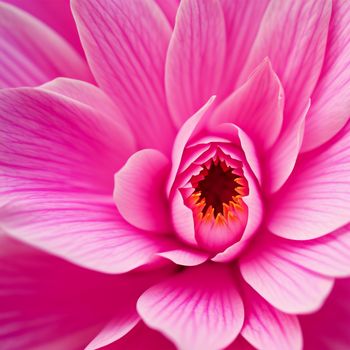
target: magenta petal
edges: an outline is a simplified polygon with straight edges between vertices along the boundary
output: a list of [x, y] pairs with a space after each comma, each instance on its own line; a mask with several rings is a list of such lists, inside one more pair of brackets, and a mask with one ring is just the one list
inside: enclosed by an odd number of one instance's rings
[[350, 277], [350, 224], [344, 227], [322, 237], [310, 240], [301, 241], [289, 240], [270, 235], [268, 238], [271, 246], [271, 250], [277, 255], [291, 262], [297, 262], [298, 265], [315, 272], [332, 277]]
[[169, 209], [167, 204], [165, 188], [166, 181], [170, 168], [169, 161], [163, 154], [156, 150], [146, 149], [138, 152], [132, 155], [124, 166], [115, 175], [114, 199], [118, 209], [122, 216], [131, 224], [141, 229], [152, 231], [167, 233], [172, 231], [171, 219], [169, 213]]
[[80, 43], [78, 34], [74, 20], [70, 8], [70, 0], [51, 1], [45, 0], [5, 0], [3, 1], [11, 4], [29, 13], [42, 21], [57, 32], [73, 45], [73, 46], [79, 53], [83, 54], [83, 50]]
[[169, 46], [166, 64], [166, 75], [165, 77], [167, 97], [169, 105], [175, 124], [179, 127], [208, 100], [211, 96], [216, 94], [218, 89], [222, 73], [225, 57], [225, 43], [226, 43], [223, 11], [218, 0], [211, 1], [191, 0], [185, 0], [180, 3], [178, 11], [174, 31]]
[[[332, 1], [328, 0], [297, 1], [291, 0], [271, 0], [265, 13], [257, 36], [251, 51], [240, 81], [243, 82], [266, 56], [271, 60], [272, 66], [282, 83], [285, 94], [285, 104], [283, 128], [278, 143], [269, 158], [273, 164], [269, 172], [273, 172], [274, 180], [271, 185], [271, 191], [276, 191], [286, 181], [294, 166], [301, 144], [300, 129], [302, 130], [304, 116], [308, 106], [309, 100], [319, 78], [325, 53]], [[284, 152], [287, 147], [288, 153]]]
[[296, 261], [290, 261], [279, 255], [275, 254], [275, 250], [273, 242], [262, 238], [261, 241], [255, 242], [254, 246], [240, 259], [240, 270], [245, 281], [257, 292], [272, 305], [278, 309], [286, 313], [297, 314], [313, 312], [320, 308], [329, 294], [333, 285], [333, 279], [318, 274], [306, 269]]
[[43, 23], [30, 15], [13, 6], [0, 2], [0, 34], [1, 38], [0, 47], [1, 54], [0, 59], [0, 87], [35, 86], [59, 76], [64, 76], [86, 80], [90, 80], [90, 74], [87, 66], [82, 59], [68, 43], [55, 32]]
[[335, 230], [348, 223], [350, 215], [350, 122], [331, 144], [321, 150], [317, 150], [303, 157], [285, 186], [276, 195], [272, 200], [270, 217], [268, 221], [268, 227], [275, 234], [282, 237], [299, 240], [309, 239], [319, 237]]
[[138, 311], [142, 318], [151, 328], [155, 328], [168, 336], [180, 349], [203, 350], [201, 349], [212, 350], [228, 346], [237, 336], [243, 324], [244, 312], [242, 302], [234, 283], [233, 272], [225, 266], [207, 264], [189, 268], [168, 279], [164, 282], [148, 289], [139, 299], [137, 306]]
[[160, 252], [158, 255], [167, 259], [173, 262], [178, 265], [187, 266], [193, 266], [201, 264], [205, 262], [208, 258], [210, 254], [200, 251], [196, 250], [186, 246], [182, 247], [175, 247], [171, 249]]
[[271, 146], [276, 140], [280, 132], [283, 120], [283, 116], [284, 98], [283, 89], [276, 75], [273, 71], [269, 61], [265, 60], [254, 72], [245, 84], [233, 93], [218, 106], [210, 120], [213, 127], [222, 123], [233, 123], [245, 131], [250, 137], [259, 151], [262, 152]]
[[135, 0], [131, 1], [119, 0], [115, 1], [103, 0], [73, 0], [72, 5], [73, 13], [76, 20], [80, 36], [92, 71], [98, 83], [105, 91], [111, 95], [132, 128], [141, 148], [158, 148], [165, 153], [169, 153], [175, 134], [175, 129], [168, 112], [165, 94], [164, 81], [164, 73], [165, 59], [171, 32], [171, 28], [165, 16], [157, 5], [152, 1]]
[[304, 139], [302, 150], [306, 151], [314, 148], [325, 142], [335, 135], [346, 123], [349, 119], [350, 115], [350, 72], [349, 68], [350, 62], [350, 1], [336, 0], [332, 2], [332, 10], [327, 47], [323, 69], [320, 79], [312, 96], [312, 104], [306, 120], [305, 138]]
[[222, 87], [220, 87], [220, 95], [226, 96], [232, 92], [237, 86], [237, 81], [247, 60], [251, 48], [253, 44], [260, 26], [261, 21], [267, 6], [270, 0], [248, 1], [244, 1], [220, 0], [224, 13], [226, 29], [226, 51], [225, 72], [223, 75]]
[[255, 292], [249, 286], [244, 286], [245, 321], [241, 333], [245, 339], [249, 341], [256, 348], [262, 350], [301, 350], [303, 341], [301, 330], [297, 316], [292, 315], [288, 315], [276, 309]]
[[159, 280], [169, 271], [144, 272], [118, 276], [112, 276], [83, 269], [5, 237], [1, 232], [0, 241], [1, 246], [0, 253], [0, 342], [2, 350], [35, 349], [83, 349], [99, 331], [114, 316], [132, 323], [132, 317], [137, 317], [136, 310], [136, 300], [143, 290]]

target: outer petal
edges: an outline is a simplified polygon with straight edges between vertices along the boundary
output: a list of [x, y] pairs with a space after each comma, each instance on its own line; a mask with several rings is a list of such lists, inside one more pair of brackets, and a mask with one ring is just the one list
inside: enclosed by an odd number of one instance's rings
[[71, 12], [69, 0], [52, 1], [42, 0], [2, 0], [16, 6], [25, 11], [38, 18], [60, 34], [69, 42], [72, 44], [79, 53], [83, 54], [83, 51], [79, 39], [75, 23]]
[[225, 59], [225, 44], [226, 40], [223, 13], [220, 4], [218, 0], [205, 1], [195, 0], [185, 0], [181, 2], [178, 11], [174, 31], [169, 46], [166, 64], [166, 89], [169, 106], [175, 123], [179, 127], [213, 95], [217, 92], [219, 85]]
[[243, 129], [254, 141], [255, 145], [258, 149], [263, 151], [270, 147], [276, 140], [281, 129], [283, 118], [284, 97], [282, 87], [268, 60], [265, 60], [254, 72], [245, 84], [226, 99], [215, 111], [209, 122], [214, 126], [223, 123], [233, 123]]
[[141, 229], [152, 231], [167, 233], [171, 231], [171, 221], [165, 190], [166, 179], [170, 168], [168, 159], [158, 151], [149, 149], [147, 150], [142, 150], [132, 155], [122, 169], [120, 169], [115, 175], [114, 199], [121, 215], [131, 224]]
[[350, 214], [350, 149], [350, 124], [348, 124], [333, 143], [327, 145], [321, 150], [315, 151], [301, 159], [291, 178], [281, 191], [272, 199], [270, 216], [267, 227], [274, 233], [282, 237], [300, 240], [320, 237], [348, 223]]
[[250, 288], [248, 286], [244, 286], [245, 322], [241, 334], [256, 348], [262, 350], [301, 350], [303, 341], [302, 338], [302, 333], [297, 316], [288, 315], [279, 311], [268, 303]]
[[97, 81], [101, 87], [111, 95], [132, 127], [141, 148], [157, 148], [169, 153], [175, 134], [175, 129], [169, 117], [166, 102], [164, 86], [164, 67], [166, 53], [171, 32], [171, 28], [166, 18], [158, 6], [152, 2], [139, 0], [133, 1], [84, 0], [80, 1], [72, 0], [73, 11], [81, 38], [90, 66]]
[[224, 14], [226, 27], [226, 38], [227, 42], [225, 68], [225, 73], [222, 78], [223, 80], [221, 84], [224, 86], [220, 88], [220, 96], [227, 96], [233, 91], [237, 85], [237, 81], [247, 60], [251, 48], [253, 44], [261, 23], [264, 13], [269, 2], [269, 0], [252, 1], [240, 0], [233, 1], [231, 0], [221, 0], [221, 2]]
[[204, 349], [208, 350], [222, 348], [228, 345], [237, 337], [243, 322], [243, 304], [234, 284], [233, 273], [225, 266], [207, 264], [185, 270], [172, 278], [147, 290], [138, 301], [137, 308], [144, 321], [151, 327], [161, 331], [174, 341], [179, 349], [188, 350]]
[[[271, 162], [277, 161], [281, 151], [280, 142], [286, 147], [290, 142], [285, 140], [298, 140], [301, 124], [313, 90], [319, 77], [323, 61], [327, 39], [328, 27], [331, 11], [331, 0], [325, 0], [298, 1], [290, 0], [282, 1], [278, 0], [272, 0], [269, 4], [261, 24], [260, 29], [241, 77], [243, 82], [251, 72], [267, 55], [270, 59], [274, 70], [280, 79], [285, 91], [285, 114], [283, 129], [275, 150], [269, 155]], [[271, 190], [275, 191], [286, 181], [294, 166], [299, 150], [297, 142], [285, 158], [289, 161], [282, 166], [275, 166], [271, 169], [278, 174], [273, 174], [275, 178]]]
[[1, 53], [0, 62], [0, 87], [34, 86], [41, 84], [58, 76], [66, 76], [86, 80], [90, 80], [90, 73], [85, 63], [79, 55], [75, 52], [71, 46], [51, 29], [37, 19], [13, 6], [4, 3], [0, 3], [0, 37], [1, 35], [0, 48]]
[[350, 279], [345, 279], [341, 280], [337, 280], [333, 291], [323, 307], [319, 312], [301, 317], [300, 318], [304, 336], [305, 350], [346, 350], [349, 348], [350, 340], [349, 326], [350, 320], [350, 305], [349, 301], [350, 289]]
[[83, 349], [110, 318], [117, 316], [121, 319], [135, 314], [136, 299], [146, 287], [159, 280], [165, 274], [158, 271], [153, 273], [132, 273], [127, 276], [110, 276], [83, 269], [31, 248], [1, 235], [0, 264], [0, 347], [4, 350], [33, 349]]
[[350, 115], [350, 72], [349, 68], [350, 62], [350, 5], [349, 1], [343, 0], [334, 0], [333, 4], [327, 48], [324, 64], [320, 79], [314, 92], [312, 98], [313, 103], [307, 117], [306, 122], [305, 136], [303, 144], [302, 150], [306, 151], [316, 147], [325, 142], [335, 135], [346, 123], [349, 119]]
[[[1, 141], [0, 163], [2, 188], [1, 204], [5, 205], [1, 213], [1, 225], [7, 229], [10, 234], [77, 263], [106, 272], [124, 272], [148, 262], [158, 249], [159, 244], [145, 237], [144, 233], [130, 226], [121, 218], [112, 202], [113, 174], [134, 149], [133, 140], [126, 130], [120, 127], [107, 115], [98, 112], [92, 107], [59, 94], [46, 91], [27, 89], [2, 91], [0, 95]], [[122, 147], [115, 142], [117, 136]]]
[[350, 277], [350, 224], [344, 227], [317, 239], [302, 241], [292, 241], [274, 236], [265, 237], [270, 241], [268, 243], [275, 254], [282, 258], [291, 262], [297, 262], [298, 265], [318, 273], [332, 277]]
[[313, 312], [320, 308], [328, 295], [333, 285], [333, 279], [322, 276], [307, 270], [296, 262], [287, 260], [280, 256], [275, 254], [274, 246], [265, 241], [257, 241], [254, 245], [240, 260], [240, 269], [245, 281], [273, 306], [286, 313], [297, 314]]

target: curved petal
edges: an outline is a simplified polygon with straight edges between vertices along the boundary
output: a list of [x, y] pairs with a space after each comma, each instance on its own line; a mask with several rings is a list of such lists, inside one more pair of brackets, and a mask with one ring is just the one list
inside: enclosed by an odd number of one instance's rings
[[183, 246], [185, 247], [174, 247], [171, 249], [160, 252], [158, 255], [167, 259], [175, 263], [176, 265], [191, 266], [199, 265], [203, 263], [207, 260], [209, 255], [207, 253], [193, 249], [189, 247]]
[[241, 0], [231, 1], [233, 0], [220, 0], [223, 10], [225, 19], [227, 47], [226, 51], [225, 72], [222, 78], [224, 80], [220, 83], [224, 86], [220, 88], [220, 97], [224, 97], [230, 94], [237, 86], [237, 81], [247, 60], [251, 48], [253, 44], [266, 8], [270, 0], [251, 1]]
[[[60, 94], [38, 89], [23, 88], [14, 90], [2, 90], [0, 94], [1, 142], [0, 162], [2, 189], [0, 202], [5, 206], [1, 213], [1, 224], [12, 235], [84, 266], [107, 272], [124, 272], [148, 262], [158, 250], [159, 243], [146, 238], [144, 232], [139, 231], [129, 225], [121, 218], [112, 202], [113, 180], [114, 173], [134, 149], [132, 136], [128, 134], [126, 129], [120, 127], [107, 115], [100, 113], [93, 108]], [[122, 147], [115, 142], [117, 136]]]
[[[1, 176], [6, 179], [6, 186], [2, 186], [2, 191], [17, 189], [7, 195], [18, 195], [20, 191], [31, 190], [29, 183], [36, 190], [43, 188], [62, 191], [76, 189], [83, 190], [89, 192], [111, 194], [113, 189], [113, 175], [135, 149], [134, 140], [129, 130], [121, 126], [108, 115], [78, 100], [53, 92], [42, 89], [21, 88], [17, 89], [4, 90], [0, 91], [0, 101], [1, 139], [0, 166], [3, 171]], [[100, 97], [96, 94], [95, 99]], [[115, 120], [119, 117], [114, 115]], [[82, 88], [81, 93], [85, 94]]]
[[283, 256], [275, 255], [274, 246], [267, 241], [262, 239], [255, 243], [252, 247], [240, 260], [240, 270], [245, 281], [257, 292], [272, 305], [283, 312], [294, 314], [299, 314], [313, 312], [320, 308], [329, 294], [333, 285], [333, 279], [322, 276], [304, 268], [296, 262], [287, 260]]
[[347, 125], [333, 142], [327, 145], [321, 150], [317, 150], [303, 157], [285, 186], [275, 196], [271, 202], [271, 210], [268, 225], [269, 229], [275, 234], [282, 237], [299, 240], [309, 239], [319, 237], [333, 231], [349, 222], [350, 210], [350, 149], [349, 145], [350, 139], [350, 123]]
[[[291, 140], [298, 140], [301, 124], [312, 93], [318, 80], [321, 71], [326, 45], [332, 1], [328, 0], [321, 0], [301, 1], [287, 0], [282, 2], [278, 0], [271, 0], [265, 13], [258, 33], [240, 80], [244, 82], [254, 68], [267, 56], [271, 60], [272, 66], [282, 83], [285, 94], [285, 103], [283, 129], [275, 149], [269, 157], [272, 162], [277, 161], [283, 149], [289, 146]], [[277, 173], [276, 179], [272, 185], [272, 191], [276, 191], [285, 182], [293, 168], [299, 151], [298, 142], [293, 142], [293, 147], [285, 158], [283, 167], [275, 165], [272, 170]]]
[[193, 0], [185, 0], [180, 3], [177, 15], [174, 31], [169, 46], [166, 63], [166, 73], [165, 77], [167, 98], [174, 122], [179, 127], [209, 99], [213, 95], [217, 92], [221, 77], [225, 59], [225, 42], [226, 44], [224, 19], [222, 9], [218, 0], [207, 1]]
[[156, 150], [146, 149], [138, 152], [132, 155], [127, 162], [115, 175], [114, 200], [121, 215], [131, 224], [138, 228], [151, 231], [167, 233], [172, 231], [171, 219], [169, 213], [168, 203], [166, 199], [165, 187], [166, 181], [169, 171], [169, 161], [162, 153]]
[[331, 139], [346, 123], [350, 117], [350, 92], [349, 88], [350, 80], [350, 72], [349, 68], [350, 62], [350, 3], [345, 0], [334, 0], [332, 3], [332, 15], [330, 23], [329, 34], [324, 64], [320, 79], [312, 96], [313, 103], [306, 119], [305, 135], [302, 147], [302, 151], [307, 151], [314, 148]]
[[0, 326], [1, 330], [0, 337], [1, 349], [7, 350], [28, 349], [83, 349], [107, 322], [110, 318], [118, 316], [120, 318], [135, 315], [136, 300], [145, 288], [156, 282], [167, 273], [160, 272], [148, 273], [144, 272], [118, 276], [112, 276], [83, 269], [10, 239], [5, 236], [1, 236], [0, 263]]
[[263, 350], [301, 350], [303, 342], [301, 328], [297, 316], [289, 315], [277, 310], [262, 298], [249, 287], [245, 285], [244, 290], [245, 320], [244, 325], [241, 332], [242, 336], [258, 349]]
[[350, 224], [344, 227], [317, 239], [301, 241], [288, 240], [271, 235], [267, 238], [270, 242], [271, 248], [275, 254], [290, 262], [297, 262], [298, 265], [315, 272], [332, 277], [350, 277]]
[[247, 82], [232, 94], [218, 106], [210, 119], [210, 123], [214, 126], [224, 123], [233, 123], [245, 131], [254, 142], [257, 149], [262, 152], [271, 147], [276, 140], [280, 132], [283, 120], [284, 95], [282, 87], [268, 60], [264, 60], [249, 78]]
[[313, 314], [300, 317], [300, 320], [303, 331], [304, 339], [304, 350], [312, 350], [316, 349], [323, 350], [346, 350], [349, 348], [350, 340], [349, 326], [350, 320], [350, 305], [349, 301], [350, 289], [350, 279], [336, 280], [335, 286], [330, 296], [321, 310]]
[[0, 87], [36, 86], [50, 80], [58, 76], [65, 76], [89, 81], [91, 78], [88, 67], [83, 60], [67, 42], [46, 25], [30, 15], [15, 7], [1, 2], [0, 5], [0, 50], [2, 53], [0, 57]]
[[149, 328], [142, 322], [138, 322], [140, 323], [130, 332], [127, 335], [103, 349], [106, 350], [143, 350], [147, 349], [158, 350], [176, 350], [175, 346], [167, 339], [160, 333]]
[[233, 273], [228, 267], [221, 265], [208, 264], [187, 269], [168, 279], [164, 282], [148, 289], [139, 299], [137, 306], [138, 311], [144, 321], [151, 327], [161, 331], [174, 341], [179, 348], [186, 350], [206, 349], [211, 350], [222, 348], [230, 344], [237, 336], [242, 326], [244, 315], [243, 305], [234, 283]]
[[80, 36], [92, 71], [98, 83], [105, 91], [111, 95], [134, 131], [141, 148], [159, 148], [165, 153], [169, 153], [175, 134], [175, 128], [172, 123], [167, 108], [164, 85], [164, 72], [165, 58], [171, 32], [171, 28], [160, 8], [154, 2], [141, 0], [131, 1], [118, 0], [113, 2], [106, 0], [72, 0], [73, 13], [76, 20]]
[[74, 20], [70, 8], [70, 0], [51, 1], [43, 0], [3, 0], [3, 1], [11, 4], [29, 13], [35, 17], [38, 18], [45, 23], [72, 44], [75, 49], [80, 53], [83, 54], [83, 52]]

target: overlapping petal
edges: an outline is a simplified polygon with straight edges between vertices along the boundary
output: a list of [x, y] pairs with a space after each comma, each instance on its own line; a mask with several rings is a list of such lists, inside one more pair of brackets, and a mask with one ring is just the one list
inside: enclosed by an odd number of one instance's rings
[[121, 0], [115, 1], [99, 0], [95, 1], [89, 0], [77, 1], [73, 0], [71, 4], [83, 46], [91, 69], [99, 85], [112, 97], [131, 126], [137, 138], [139, 146], [143, 148], [157, 148], [166, 153], [170, 151], [175, 133], [175, 129], [168, 112], [165, 94], [164, 81], [164, 68], [167, 49], [171, 33], [171, 27], [161, 9], [153, 2], [140, 0], [129, 2]]
[[1, 53], [0, 62], [0, 87], [34, 86], [41, 84], [59, 76], [65, 76], [90, 81], [91, 77], [87, 65], [80, 56], [66, 41], [50, 28], [29, 14], [11, 5], [0, 2], [0, 33], [1, 37], [0, 46]]
[[187, 350], [208, 349], [208, 350], [222, 348], [229, 345], [237, 336], [242, 326], [244, 315], [243, 305], [234, 282], [233, 272], [225, 266], [206, 264], [183, 271], [146, 291], [138, 301], [137, 308], [143, 320], [151, 327], [161, 331], [169, 337], [181, 349]]
[[169, 46], [166, 63], [166, 73], [165, 77], [167, 97], [169, 105], [175, 124], [179, 127], [203, 105], [213, 95], [215, 95], [218, 89], [225, 61], [225, 26], [223, 12], [219, 0], [208, 1], [192, 0], [185, 0], [180, 3], [178, 11], [174, 31]]
[[322, 150], [315, 151], [301, 158], [292, 176], [281, 191], [277, 193], [271, 201], [271, 210], [268, 225], [269, 229], [278, 236], [299, 240], [309, 239], [319, 237], [337, 229], [349, 222], [350, 208], [350, 181], [349, 177], [350, 155], [350, 124], [348, 124], [337, 137], [334, 141], [325, 146]]
[[326, 277], [305, 268], [302, 263], [291, 259], [287, 259], [282, 255], [276, 254], [275, 244], [267, 239], [262, 239], [255, 243], [251, 249], [240, 259], [240, 270], [245, 281], [257, 292], [272, 305], [283, 312], [294, 314], [300, 314], [314, 312], [320, 308], [329, 294], [333, 285], [333, 278]]
[[329, 140], [332, 137], [344, 126], [350, 117], [350, 94], [349, 90], [350, 78], [349, 66], [350, 64], [350, 3], [345, 0], [334, 0], [332, 3], [332, 15], [329, 28], [329, 32], [324, 64], [322, 70], [320, 79], [312, 96], [312, 103], [311, 108], [306, 119], [305, 137], [303, 142], [302, 151], [306, 151], [314, 148]]
[[276, 309], [250, 288], [248, 286], [244, 286], [245, 322], [241, 333], [256, 349], [267, 350], [278, 350], [282, 349], [289, 350], [302, 350], [302, 334], [300, 325], [297, 316], [289, 315], [282, 312]]

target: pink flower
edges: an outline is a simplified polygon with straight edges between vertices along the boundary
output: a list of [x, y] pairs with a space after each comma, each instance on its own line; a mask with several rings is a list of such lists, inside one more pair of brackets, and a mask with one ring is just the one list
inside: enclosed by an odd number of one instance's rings
[[[12, 0], [15, 6], [0, 2], [0, 86], [0, 174], [1, 186], [0, 237], [0, 349], [163, 349], [199, 350], [236, 349], [288, 350], [349, 348], [349, 279], [338, 282], [328, 301], [335, 279], [350, 276], [350, 2], [346, 0], [272, 0], [252, 1], [234, 0], [135, 0], [71, 0], [71, 6], [86, 60], [77, 38], [68, 2]], [[20, 9], [24, 9], [46, 21], [47, 25]]]

